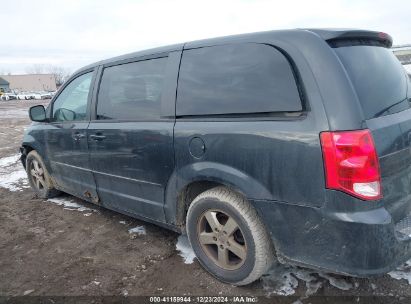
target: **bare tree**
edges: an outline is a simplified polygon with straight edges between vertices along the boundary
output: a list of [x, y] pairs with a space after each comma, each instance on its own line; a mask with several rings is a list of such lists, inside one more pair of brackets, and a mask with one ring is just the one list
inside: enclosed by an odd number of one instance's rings
[[37, 64], [35, 64], [25, 69], [26, 73], [31, 74], [45, 74], [45, 73], [54, 75], [57, 87], [61, 86], [68, 78], [70, 76], [71, 72], [70, 70], [61, 66], [53, 65]]
[[47, 68], [47, 72], [54, 75], [56, 83], [57, 86], [61, 86], [69, 77], [71, 73], [69, 69], [60, 66], [50, 65]]

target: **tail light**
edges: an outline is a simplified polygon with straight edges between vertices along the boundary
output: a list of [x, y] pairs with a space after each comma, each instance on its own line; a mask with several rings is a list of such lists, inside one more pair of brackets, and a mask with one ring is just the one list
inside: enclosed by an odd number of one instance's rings
[[343, 191], [364, 200], [375, 200], [382, 197], [381, 190], [381, 179], [377, 154], [370, 130], [357, 130], [355, 131], [331, 132], [322, 132], [320, 136], [324, 162], [326, 179], [326, 187], [330, 189], [334, 189]]

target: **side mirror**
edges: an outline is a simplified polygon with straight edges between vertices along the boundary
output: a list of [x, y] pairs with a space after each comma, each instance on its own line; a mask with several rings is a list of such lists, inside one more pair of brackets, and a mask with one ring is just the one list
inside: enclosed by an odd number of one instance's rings
[[43, 105], [37, 105], [29, 108], [29, 115], [31, 120], [37, 122], [45, 122], [46, 120], [46, 113], [45, 109]]

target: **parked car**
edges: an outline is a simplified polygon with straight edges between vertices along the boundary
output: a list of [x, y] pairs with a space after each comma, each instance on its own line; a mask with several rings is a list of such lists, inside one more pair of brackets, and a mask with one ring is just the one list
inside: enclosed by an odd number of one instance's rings
[[22, 158], [32, 188], [40, 198], [52, 197], [63, 191], [99, 205], [180, 232], [186, 231], [199, 263], [219, 280], [238, 285], [248, 284], [259, 278], [271, 265], [276, 255], [281, 261], [325, 271], [361, 277], [386, 273], [411, 258], [411, 139], [411, 87], [402, 67], [390, 50], [392, 39], [388, 34], [370, 31], [305, 29], [256, 33], [197, 41], [149, 50], [113, 58], [81, 68], [61, 88], [47, 109], [40, 105], [30, 108], [30, 119], [35, 122], [26, 130], [21, 148]]
[[7, 94], [9, 98], [9, 100], [16, 100], [17, 98], [16, 94], [12, 93], [7, 93]]
[[29, 97], [29, 99], [36, 99], [36, 95], [38, 98], [39, 93], [38, 95], [38, 92], [36, 92], [30, 91], [32, 92], [28, 92], [27, 94]]
[[48, 92], [32, 92], [34, 93], [30, 93], [31, 97], [33, 97], [33, 99], [39, 100], [50, 99], [52, 98], [51, 94]]
[[29, 93], [22, 92], [17, 94], [17, 99], [20, 100], [28, 100], [32, 99], [32, 95]]
[[37, 100], [41, 100], [42, 98], [42, 97], [41, 93], [37, 92], [32, 92], [34, 93], [30, 93], [30, 97], [33, 99]]
[[51, 92], [41, 92], [40, 95], [41, 95], [41, 99], [51, 99], [53, 95], [52, 96]]

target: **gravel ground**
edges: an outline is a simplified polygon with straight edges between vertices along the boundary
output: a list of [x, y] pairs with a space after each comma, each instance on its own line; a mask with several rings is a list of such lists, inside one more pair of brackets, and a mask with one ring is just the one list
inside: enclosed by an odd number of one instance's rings
[[138, 295], [181, 295], [225, 296], [234, 295], [259, 296], [261, 300], [281, 298], [281, 303], [312, 303], [325, 302], [330, 299], [346, 299], [359, 301], [377, 296], [373, 301], [380, 299], [384, 302], [407, 301], [411, 295], [411, 264], [390, 275], [369, 279], [359, 279], [332, 275], [278, 264], [261, 280], [245, 287], [236, 287], [221, 283], [204, 271], [195, 259], [186, 239], [172, 232], [144, 222], [113, 212], [98, 207], [68, 195], [47, 201], [35, 198], [27, 183], [23, 169], [18, 160], [18, 150], [24, 129], [29, 123], [27, 109], [39, 101], [0, 102], [0, 290], [0, 296], [96, 296], [111, 295], [128, 297]]

